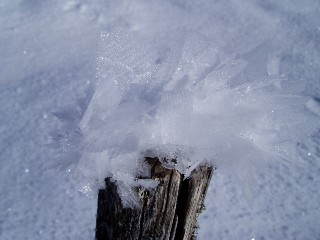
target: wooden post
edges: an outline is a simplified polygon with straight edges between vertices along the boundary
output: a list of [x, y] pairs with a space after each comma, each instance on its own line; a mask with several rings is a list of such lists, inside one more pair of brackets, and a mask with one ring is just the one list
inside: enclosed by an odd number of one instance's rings
[[184, 180], [183, 175], [176, 170], [163, 167], [160, 161], [156, 158], [146, 158], [151, 166], [151, 177], [159, 181], [159, 185], [154, 190], [136, 189], [141, 198], [140, 207], [132, 209], [128, 208], [123, 208], [119, 195], [118, 197], [116, 184], [108, 179], [105, 180], [106, 188], [99, 190], [96, 226], [96, 240], [126, 240], [131, 239], [136, 240], [159, 239], [175, 239], [182, 240], [195, 239], [195, 231], [198, 226], [197, 219], [204, 206], [204, 200], [213, 170], [212, 166], [206, 165], [200, 166], [191, 173], [190, 177]]

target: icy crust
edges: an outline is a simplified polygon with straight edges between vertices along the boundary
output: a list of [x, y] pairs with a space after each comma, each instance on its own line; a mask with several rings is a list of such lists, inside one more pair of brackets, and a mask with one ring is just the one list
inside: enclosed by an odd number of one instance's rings
[[100, 52], [97, 62], [97, 81], [94, 94], [89, 104], [83, 109], [84, 113], [79, 124], [79, 143], [73, 152], [78, 154], [77, 170], [91, 179], [97, 179], [101, 185], [105, 177], [110, 177], [118, 183], [119, 191], [125, 206], [134, 206], [137, 200], [132, 190], [133, 186], [155, 187], [157, 183], [152, 181], [136, 180], [136, 175], [146, 175], [147, 169], [143, 162], [144, 157], [158, 156], [162, 159], [178, 159], [175, 163], [164, 163], [179, 170], [187, 176], [195, 168], [204, 161], [219, 166], [223, 165], [236, 169], [242, 180], [250, 174], [250, 169], [260, 165], [265, 161], [276, 158], [285, 161], [292, 161], [298, 157], [296, 144], [299, 140], [315, 131], [320, 125], [319, 117], [307, 110], [306, 103], [311, 100], [303, 95], [304, 83], [291, 81], [280, 74], [281, 54], [275, 52], [270, 44], [266, 44], [245, 53], [240, 53], [235, 57], [227, 58], [199, 34], [182, 30], [173, 34], [164, 34], [157, 39], [147, 39], [136, 34], [122, 31], [102, 34]]

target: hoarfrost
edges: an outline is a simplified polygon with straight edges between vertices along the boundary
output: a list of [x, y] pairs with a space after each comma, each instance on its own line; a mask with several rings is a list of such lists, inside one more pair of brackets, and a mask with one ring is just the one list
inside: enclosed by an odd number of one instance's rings
[[[153, 181], [137, 181], [135, 176], [146, 174], [143, 160], [145, 156], [177, 159], [177, 164], [163, 163], [184, 173], [187, 177], [193, 169], [203, 162], [208, 162], [218, 166], [227, 166], [235, 170], [241, 179], [246, 179], [255, 168], [260, 166], [269, 159], [279, 159], [284, 162], [292, 161], [298, 157], [295, 144], [304, 137], [314, 132], [320, 125], [319, 117], [307, 110], [306, 103], [309, 108], [316, 109], [308, 97], [303, 95], [303, 83], [292, 82], [281, 75], [281, 57], [267, 44], [232, 58], [228, 58], [197, 32], [188, 32], [183, 29], [174, 33], [167, 33], [156, 39], [142, 37], [135, 33], [122, 31], [102, 34], [100, 52], [97, 62], [97, 80], [94, 93], [90, 102], [82, 110], [77, 122], [73, 121], [77, 139], [70, 138], [76, 147], [72, 147], [73, 156], [77, 161], [77, 171], [92, 179], [98, 179], [101, 184], [106, 176], [117, 182], [124, 205], [128, 207], [135, 206], [137, 196], [131, 191], [133, 186], [155, 187], [157, 183]], [[262, 52], [269, 52], [271, 56], [260, 56]]]

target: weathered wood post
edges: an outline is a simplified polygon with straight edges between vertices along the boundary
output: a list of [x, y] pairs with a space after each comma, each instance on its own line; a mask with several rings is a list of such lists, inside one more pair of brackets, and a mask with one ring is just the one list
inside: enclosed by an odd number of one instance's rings
[[109, 179], [105, 179], [106, 188], [99, 191], [96, 225], [96, 240], [126, 240], [131, 239], [135, 240], [150, 239], [181, 239], [185, 240], [195, 238], [195, 231], [198, 226], [197, 219], [204, 206], [204, 200], [209, 183], [214, 169], [208, 165], [204, 165], [199, 167], [192, 172], [189, 178], [185, 179], [183, 175], [174, 169], [166, 169], [157, 158], [148, 158], [146, 159], [151, 166], [151, 177], [159, 181], [159, 185], [154, 190], [136, 189], [141, 198], [140, 207], [132, 209], [128, 208], [123, 208], [120, 198], [117, 193], [117, 185]]

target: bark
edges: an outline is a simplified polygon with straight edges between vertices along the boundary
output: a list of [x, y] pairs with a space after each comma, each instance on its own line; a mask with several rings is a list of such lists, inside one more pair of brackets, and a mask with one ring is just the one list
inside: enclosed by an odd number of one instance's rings
[[142, 189], [136, 189], [141, 199], [139, 207], [134, 209], [124, 208], [118, 195], [116, 183], [107, 178], [106, 181], [106, 188], [99, 190], [96, 229], [96, 240], [103, 240], [112, 239], [126, 240], [131, 239], [136, 240], [159, 239], [175, 239], [180, 240], [194, 239], [196, 230], [198, 226], [197, 219], [204, 206], [204, 200], [209, 183], [214, 169], [208, 165], [200, 166], [191, 173], [190, 177], [184, 180], [184, 176], [175, 169], [168, 169], [163, 166], [157, 158], [146, 158], [151, 167], [151, 177], [159, 181], [159, 185], [154, 189], [150, 190]]

